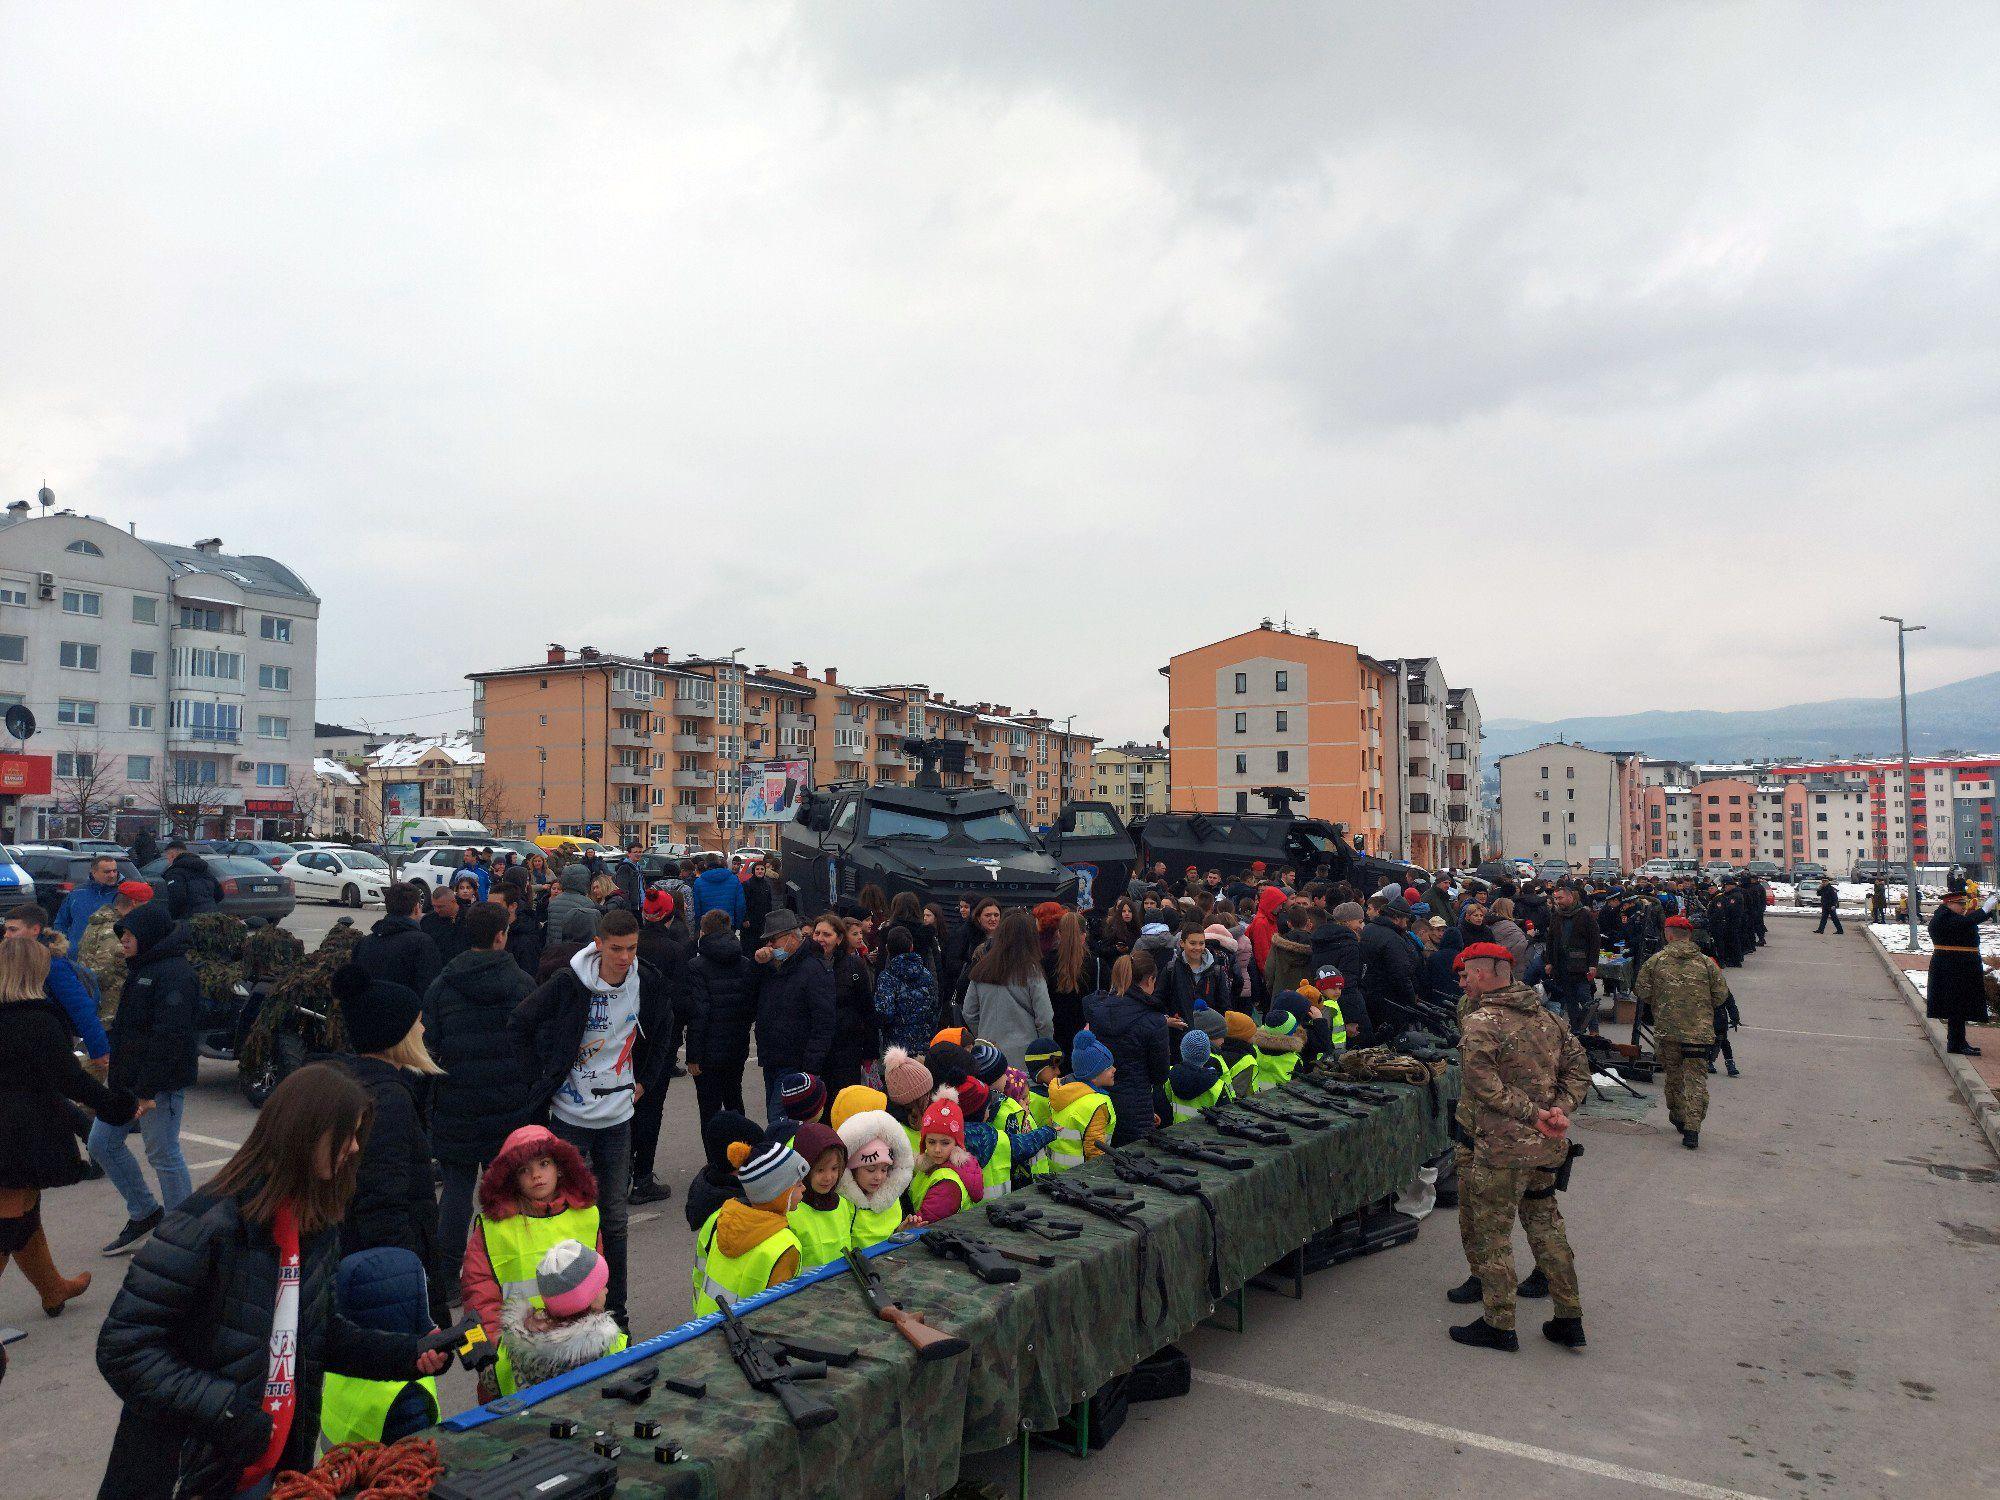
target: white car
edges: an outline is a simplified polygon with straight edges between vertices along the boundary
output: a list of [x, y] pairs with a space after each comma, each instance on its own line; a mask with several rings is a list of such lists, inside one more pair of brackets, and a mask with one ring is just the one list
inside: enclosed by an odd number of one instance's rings
[[415, 849], [400, 861], [396, 872], [397, 878], [405, 882], [417, 881], [434, 888], [449, 885], [463, 863], [467, 850], [464, 846], [437, 844]]
[[295, 855], [279, 867], [279, 873], [292, 880], [298, 898], [337, 902], [350, 907], [383, 903], [386, 888], [394, 877], [385, 861], [372, 854], [354, 849], [327, 848], [307, 850]]

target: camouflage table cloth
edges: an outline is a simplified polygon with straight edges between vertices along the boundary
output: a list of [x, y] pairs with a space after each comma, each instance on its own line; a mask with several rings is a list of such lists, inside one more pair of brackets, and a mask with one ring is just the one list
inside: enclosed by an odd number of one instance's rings
[[[840, 1419], [803, 1435], [792, 1428], [776, 1400], [748, 1388], [719, 1333], [707, 1333], [656, 1355], [661, 1379], [640, 1406], [604, 1397], [594, 1383], [538, 1401], [531, 1410], [461, 1432], [439, 1431], [440, 1456], [455, 1469], [486, 1467], [547, 1432], [551, 1419], [575, 1418], [583, 1441], [600, 1429], [623, 1441], [621, 1496], [936, 1496], [957, 1482], [961, 1454], [1005, 1447], [1027, 1430], [1047, 1431], [1099, 1386], [1194, 1328], [1216, 1309], [1210, 1293], [1211, 1228], [1200, 1201], [1139, 1184], [1145, 1236], [1029, 1191], [1019, 1196], [1051, 1216], [1083, 1225], [1077, 1239], [1056, 1242], [994, 1228], [978, 1206], [948, 1222], [995, 1247], [1048, 1254], [1053, 1268], [1023, 1267], [1019, 1283], [989, 1287], [958, 1262], [933, 1257], [920, 1243], [902, 1244], [871, 1261], [892, 1296], [939, 1328], [969, 1339], [968, 1354], [922, 1366], [894, 1329], [874, 1319], [846, 1271], [746, 1316], [749, 1328], [858, 1347], [855, 1362], [801, 1388], [838, 1408]], [[1448, 1146], [1448, 1120], [1456, 1090], [1456, 1069], [1432, 1087], [1380, 1084], [1398, 1097], [1356, 1120], [1332, 1115], [1288, 1094], [1269, 1098], [1328, 1119], [1321, 1130], [1293, 1130], [1290, 1146], [1261, 1147], [1218, 1135], [1200, 1120], [1173, 1126], [1176, 1135], [1253, 1159], [1251, 1170], [1237, 1171], [1161, 1157], [1198, 1173], [1218, 1212], [1220, 1285], [1234, 1291], [1340, 1218], [1393, 1193]], [[652, 1418], [688, 1460], [663, 1466], [632, 1432], [636, 1418]], [[1074, 1181], [1123, 1187], [1106, 1163], [1096, 1161], [1067, 1174]], [[667, 1376], [707, 1382], [707, 1395], [696, 1401], [666, 1390]]]

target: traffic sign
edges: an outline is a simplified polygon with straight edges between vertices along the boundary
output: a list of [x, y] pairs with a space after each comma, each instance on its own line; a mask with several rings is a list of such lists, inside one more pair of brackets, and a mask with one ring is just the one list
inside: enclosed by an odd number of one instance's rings
[[538, 816], [536, 820], [536, 833], [545, 835], [548, 831], [548, 820], [546, 816]]

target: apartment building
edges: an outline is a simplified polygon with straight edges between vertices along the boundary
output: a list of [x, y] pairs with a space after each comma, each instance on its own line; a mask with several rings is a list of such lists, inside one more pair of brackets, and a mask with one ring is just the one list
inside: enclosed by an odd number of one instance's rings
[[1126, 820], [1170, 809], [1170, 753], [1164, 745], [1128, 744], [1099, 749], [1091, 756], [1090, 799], [1113, 804]]
[[1581, 868], [1591, 859], [1613, 859], [1627, 872], [1652, 854], [1642, 853], [1634, 832], [1646, 823], [1640, 757], [1633, 751], [1603, 751], [1559, 741], [1497, 759], [1502, 850], [1508, 856], [1541, 861], [1557, 859]]
[[312, 780], [301, 796], [301, 815], [308, 834], [313, 838], [364, 837], [368, 830], [364, 827], [361, 774], [339, 760], [317, 756], [312, 763]]
[[1911, 856], [1919, 863], [1957, 864], [1974, 871], [1995, 869], [1994, 819], [1996, 778], [2000, 778], [2000, 755], [1964, 755], [1913, 759], [1907, 786], [1900, 758], [1778, 764], [1765, 768], [1764, 774], [1775, 781], [1808, 783], [1823, 791], [1836, 786], [1861, 793], [1867, 801], [1866, 853], [1856, 857], [1872, 860], [1901, 860]]
[[488, 823], [493, 809], [485, 777], [485, 756], [463, 733], [391, 740], [380, 745], [360, 763], [362, 787], [360, 806], [362, 826], [377, 835], [398, 817], [435, 817], [465, 819]]
[[1468, 688], [1450, 688], [1436, 658], [1401, 658], [1390, 663], [1400, 684], [1395, 737], [1402, 750], [1401, 777], [1392, 803], [1397, 820], [1389, 841], [1389, 850], [1425, 867], [1463, 866], [1476, 862], [1479, 842], [1476, 817], [1481, 775], [1480, 718], [1476, 697]]
[[44, 489], [42, 514], [20, 501], [0, 513], [0, 707], [24, 702], [39, 722], [30, 750], [48, 760], [48, 790], [9, 799], [0, 814], [10, 838], [104, 835], [128, 842], [144, 827], [215, 837], [276, 837], [295, 832], [301, 818], [295, 789], [311, 778], [318, 599], [294, 571], [267, 556], [227, 554], [216, 537], [185, 546], [146, 540], [95, 517], [52, 509], [54, 497]]
[[1303, 795], [1303, 814], [1345, 824], [1358, 847], [1381, 852], [1391, 831], [1397, 832], [1397, 783], [1403, 765], [1397, 668], [1360, 652], [1353, 645], [1265, 623], [1253, 630], [1178, 654], [1161, 671], [1168, 680], [1169, 775], [1178, 811], [1263, 811], [1256, 787], [1291, 787]]
[[920, 682], [850, 687], [831, 666], [815, 677], [801, 661], [784, 670], [729, 658], [675, 657], [666, 646], [627, 656], [555, 644], [541, 663], [468, 674], [474, 685], [474, 740], [484, 753], [489, 825], [509, 831], [588, 832], [600, 837], [718, 848], [771, 840], [776, 830], [741, 823], [742, 766], [750, 762], [803, 761], [815, 786], [842, 780], [909, 785], [918, 767], [901, 749], [908, 737], [946, 739], [964, 745], [965, 769], [946, 775], [948, 785], [992, 785], [1011, 792], [1032, 824], [1051, 824], [1062, 802], [1089, 784], [1089, 753], [1096, 740], [1032, 709], [1017, 714], [1010, 705], [950, 700]]

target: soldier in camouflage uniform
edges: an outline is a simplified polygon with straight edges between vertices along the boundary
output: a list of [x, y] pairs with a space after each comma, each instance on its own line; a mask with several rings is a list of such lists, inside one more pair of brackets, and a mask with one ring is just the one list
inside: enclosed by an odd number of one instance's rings
[[98, 986], [100, 1019], [108, 1026], [115, 1014], [124, 983], [126, 967], [122, 944], [113, 927], [136, 906], [151, 898], [151, 889], [143, 882], [123, 882], [114, 901], [95, 912], [87, 923], [75, 956], [77, 962], [90, 971]]
[[1671, 1124], [1681, 1132], [1684, 1147], [1697, 1150], [1699, 1132], [1708, 1108], [1707, 1067], [1715, 1046], [1714, 1013], [1729, 997], [1728, 985], [1718, 965], [1695, 945], [1692, 922], [1678, 915], [1664, 922], [1667, 946], [1642, 965], [1633, 987], [1638, 999], [1652, 1008], [1657, 1056], [1663, 1070], [1663, 1086]]
[[1471, 1159], [1460, 1180], [1460, 1209], [1471, 1268], [1481, 1283], [1484, 1317], [1450, 1331], [1455, 1342], [1510, 1351], [1519, 1348], [1514, 1328], [1516, 1278], [1510, 1243], [1518, 1214], [1554, 1301], [1555, 1317], [1542, 1326], [1546, 1338], [1571, 1349], [1584, 1346], [1580, 1297], [1573, 1257], [1554, 1195], [1556, 1171], [1567, 1160], [1569, 1117], [1588, 1093], [1590, 1070], [1583, 1049], [1562, 1021], [1547, 1012], [1535, 990], [1513, 981], [1512, 956], [1497, 944], [1475, 944], [1463, 949], [1462, 984], [1478, 998], [1464, 1021], [1461, 1051], [1464, 1097], [1470, 1101]]

